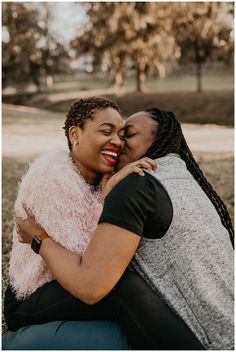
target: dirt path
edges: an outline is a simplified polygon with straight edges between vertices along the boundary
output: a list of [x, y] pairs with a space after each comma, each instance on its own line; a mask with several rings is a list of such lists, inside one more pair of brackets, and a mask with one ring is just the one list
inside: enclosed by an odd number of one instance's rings
[[[3, 156], [22, 157], [31, 157], [55, 149], [61, 148], [65, 149], [67, 147], [63, 129], [62, 128], [64, 120], [63, 114], [57, 113], [53, 113], [49, 111], [33, 108], [3, 104], [3, 124], [2, 131], [3, 135], [2, 144], [2, 148]], [[184, 124], [182, 126], [187, 141], [192, 151], [198, 153], [204, 152], [213, 154], [216, 159], [218, 154], [232, 155], [234, 148], [234, 135], [233, 128], [225, 127], [214, 125], [206, 125]]]

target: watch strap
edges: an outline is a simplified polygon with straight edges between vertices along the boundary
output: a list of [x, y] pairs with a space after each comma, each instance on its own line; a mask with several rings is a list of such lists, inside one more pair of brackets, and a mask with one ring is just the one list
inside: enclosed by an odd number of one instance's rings
[[38, 234], [33, 237], [33, 239], [31, 243], [31, 247], [33, 251], [37, 254], [38, 254], [43, 240], [50, 237], [48, 235], [46, 232], [41, 232], [43, 233]]
[[37, 238], [41, 241], [47, 238], [49, 238], [48, 234], [46, 232], [42, 232], [42, 233], [36, 235]]

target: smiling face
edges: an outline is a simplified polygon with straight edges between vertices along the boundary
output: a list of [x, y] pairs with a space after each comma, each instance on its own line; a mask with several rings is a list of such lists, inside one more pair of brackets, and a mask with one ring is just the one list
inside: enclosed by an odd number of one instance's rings
[[83, 127], [73, 126], [69, 128], [69, 136], [73, 149], [71, 153], [73, 159], [81, 173], [89, 184], [95, 184], [99, 175], [112, 172], [117, 161], [117, 156], [121, 151], [124, 145], [124, 123], [122, 118], [118, 111], [110, 107], [94, 112], [92, 119], [88, 119]]
[[142, 111], [133, 115], [128, 118], [125, 124], [125, 146], [119, 158], [117, 166], [116, 166], [118, 170], [123, 167], [127, 164], [133, 161], [137, 160], [143, 156], [154, 141], [156, 137], [157, 123], [151, 118], [149, 113]]

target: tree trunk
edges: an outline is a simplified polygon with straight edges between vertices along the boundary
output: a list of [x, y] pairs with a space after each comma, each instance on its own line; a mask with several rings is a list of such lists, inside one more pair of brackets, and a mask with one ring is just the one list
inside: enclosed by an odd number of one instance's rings
[[159, 76], [162, 80], [163, 79], [166, 77], [166, 69], [164, 64], [159, 64], [158, 66], [158, 70]]
[[197, 78], [197, 92], [200, 93], [202, 92], [202, 66], [201, 62], [197, 62], [196, 72]]
[[143, 92], [145, 89], [144, 83], [145, 79], [145, 74], [143, 65], [141, 64], [137, 61], [136, 70], [136, 75], [137, 91], [139, 92]]
[[50, 89], [51, 88], [53, 87], [53, 76], [49, 74], [46, 74], [46, 87]]
[[39, 76], [35, 73], [36, 74], [32, 75], [32, 79], [34, 84], [35, 84], [37, 92], [40, 92], [41, 90], [41, 86], [39, 78]]
[[115, 84], [117, 88], [122, 88], [124, 84], [123, 74], [121, 70], [119, 72], [118, 70], [115, 74]]

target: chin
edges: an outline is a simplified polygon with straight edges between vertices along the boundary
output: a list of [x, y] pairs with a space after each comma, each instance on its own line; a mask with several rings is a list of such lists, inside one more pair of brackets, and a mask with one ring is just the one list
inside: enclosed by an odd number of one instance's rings
[[112, 173], [114, 170], [115, 168], [116, 167], [111, 165], [110, 167], [109, 165], [101, 168], [100, 169], [100, 173], [104, 174], [108, 173]]

